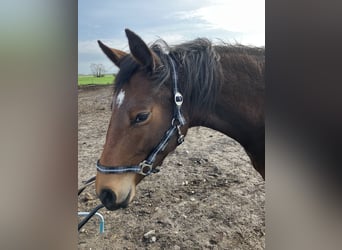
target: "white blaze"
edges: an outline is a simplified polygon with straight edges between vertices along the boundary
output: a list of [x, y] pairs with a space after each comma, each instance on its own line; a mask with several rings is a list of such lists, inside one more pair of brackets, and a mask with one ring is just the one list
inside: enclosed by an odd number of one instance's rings
[[120, 107], [122, 104], [124, 100], [125, 96], [125, 91], [121, 90], [120, 91], [118, 95], [117, 94], [116, 103], [118, 108], [120, 108]]

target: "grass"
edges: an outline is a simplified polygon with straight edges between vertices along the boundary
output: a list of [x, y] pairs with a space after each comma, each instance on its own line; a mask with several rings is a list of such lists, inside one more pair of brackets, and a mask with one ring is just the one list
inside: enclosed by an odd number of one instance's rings
[[113, 84], [114, 78], [115, 77], [111, 74], [109, 74], [102, 77], [95, 77], [91, 75], [78, 75], [78, 85], [99, 84], [102, 85], [110, 84]]

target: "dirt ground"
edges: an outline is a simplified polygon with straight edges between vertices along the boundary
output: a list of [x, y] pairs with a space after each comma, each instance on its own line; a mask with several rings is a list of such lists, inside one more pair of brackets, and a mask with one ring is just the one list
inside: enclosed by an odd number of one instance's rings
[[[265, 183], [251, 165], [248, 157], [240, 145], [229, 137], [215, 131], [205, 128], [193, 128], [189, 131], [184, 143], [166, 158], [159, 173], [147, 177], [138, 185], [136, 196], [128, 208], [115, 211], [108, 211], [104, 208], [98, 211], [105, 217], [105, 233], [99, 234], [99, 219], [95, 216], [84, 226], [79, 234], [78, 249], [240, 249], [265, 249]], [[82, 181], [96, 175], [95, 164], [101, 153], [110, 116], [110, 105], [112, 94], [112, 86], [93, 87], [79, 87], [78, 106], [78, 186], [82, 186]], [[90, 185], [79, 197], [78, 211], [90, 211], [100, 203], [95, 194], [94, 185]]]

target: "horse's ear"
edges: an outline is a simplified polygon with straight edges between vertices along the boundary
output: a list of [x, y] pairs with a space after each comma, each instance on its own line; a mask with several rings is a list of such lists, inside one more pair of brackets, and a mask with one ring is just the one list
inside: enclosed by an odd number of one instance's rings
[[112, 62], [114, 62], [115, 65], [120, 68], [120, 60], [128, 53], [126, 53], [122, 51], [110, 48], [105, 45], [99, 40], [97, 41], [99, 45], [102, 50]]
[[153, 71], [158, 63], [159, 59], [158, 58], [153, 51], [149, 49], [149, 48], [143, 40], [136, 34], [130, 30], [129, 29], [125, 29], [126, 36], [127, 36], [131, 53], [137, 62], [142, 65], [146, 67], [148, 70]]

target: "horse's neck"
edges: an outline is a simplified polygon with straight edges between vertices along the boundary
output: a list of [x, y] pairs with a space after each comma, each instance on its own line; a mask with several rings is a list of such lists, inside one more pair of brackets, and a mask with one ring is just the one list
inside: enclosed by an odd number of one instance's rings
[[[217, 95], [213, 111], [209, 114], [204, 114], [199, 111], [194, 114], [190, 115], [190, 127], [195, 126], [204, 126], [221, 132], [234, 139], [242, 145], [248, 154], [255, 169], [265, 178], [265, 128], [264, 105], [264, 92], [265, 88], [264, 71], [263, 65], [251, 60], [248, 66], [250, 71], [246, 70], [246, 65], [234, 65], [233, 70], [225, 69], [223, 77], [224, 81]], [[222, 65], [229, 66], [229, 58], [226, 57], [221, 60]]]
[[265, 177], [265, 132], [263, 111], [259, 110], [260, 106], [260, 103], [255, 102], [255, 103], [243, 101], [240, 104], [237, 97], [234, 102], [230, 102], [226, 90], [223, 90], [218, 97], [215, 111], [209, 115], [207, 119], [203, 121], [203, 125], [205, 126], [221, 132], [234, 139], [241, 144], [250, 158], [253, 166], [259, 172], [264, 179]]
[[[194, 116], [191, 117], [190, 126], [205, 126], [221, 132], [233, 138], [244, 145], [245, 141], [250, 140], [248, 137], [253, 137], [253, 134], [257, 131], [264, 128], [264, 87], [261, 79], [256, 79], [258, 80], [248, 78], [244, 72], [234, 72], [235, 76], [230, 71], [230, 78], [224, 77], [225, 80], [217, 96], [213, 111], [209, 114], [202, 114], [199, 112]], [[228, 80], [231, 79], [239, 79], [239, 81], [235, 80]]]

